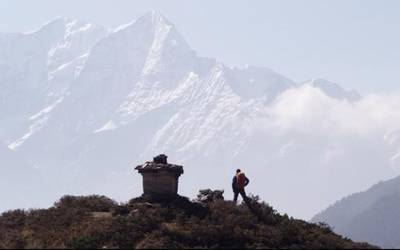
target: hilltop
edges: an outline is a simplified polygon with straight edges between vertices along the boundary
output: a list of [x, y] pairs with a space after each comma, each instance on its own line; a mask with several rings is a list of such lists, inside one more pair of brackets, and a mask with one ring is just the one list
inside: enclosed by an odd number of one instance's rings
[[173, 201], [161, 203], [152, 203], [142, 198], [133, 199], [125, 204], [118, 204], [114, 201], [104, 196], [93, 196], [83, 197], [65, 196], [51, 208], [25, 211], [17, 210], [4, 213], [0, 217], [0, 248], [142, 248], [303, 248], [356, 249], [373, 248], [373, 246], [362, 243], [356, 243], [335, 234], [328, 226], [312, 224], [280, 215], [271, 207], [264, 203], [259, 203], [257, 197], [253, 197], [251, 202], [253, 214], [245, 205], [234, 206], [232, 202], [217, 200], [206, 203], [191, 201], [184, 197], [177, 196]]

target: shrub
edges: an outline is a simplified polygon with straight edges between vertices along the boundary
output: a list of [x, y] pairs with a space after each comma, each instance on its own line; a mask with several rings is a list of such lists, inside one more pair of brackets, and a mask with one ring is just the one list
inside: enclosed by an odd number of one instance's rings
[[66, 243], [66, 247], [69, 249], [97, 249], [101, 248], [101, 243], [98, 237], [91, 235], [84, 235], [82, 236], [74, 237], [74, 238]]
[[55, 203], [55, 208], [62, 209], [72, 209], [76, 208], [82, 210], [93, 212], [109, 212], [117, 208], [117, 203], [114, 201], [104, 196], [91, 196], [85, 197], [67, 196], [63, 196], [59, 202]]

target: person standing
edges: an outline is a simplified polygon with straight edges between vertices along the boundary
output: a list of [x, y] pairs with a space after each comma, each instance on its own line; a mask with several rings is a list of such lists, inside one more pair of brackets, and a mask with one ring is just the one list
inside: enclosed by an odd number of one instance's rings
[[234, 177], [232, 181], [232, 187], [234, 194], [234, 203], [237, 204], [238, 195], [240, 194], [245, 202], [248, 203], [248, 198], [245, 191], [245, 187], [249, 184], [250, 181], [240, 169], [238, 169], [236, 170], [236, 174]]

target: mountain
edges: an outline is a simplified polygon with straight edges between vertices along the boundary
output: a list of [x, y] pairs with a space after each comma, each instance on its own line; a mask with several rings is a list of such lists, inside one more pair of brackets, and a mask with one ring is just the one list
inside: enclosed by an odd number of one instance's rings
[[105, 36], [105, 29], [63, 18], [59, 18], [45, 25], [35, 32], [24, 34], [0, 34], [0, 83], [2, 104], [0, 108], [0, 120], [4, 128], [0, 131], [0, 138], [7, 141], [24, 134], [19, 138], [11, 143], [10, 148], [17, 147], [27, 139], [36, 131], [42, 128], [46, 119], [41, 116], [50, 112], [54, 105], [58, 103], [68, 90], [70, 83], [81, 64], [84, 56], [98, 40]]
[[[376, 247], [365, 243], [356, 243], [335, 234], [327, 226], [311, 224], [285, 216], [280, 215], [268, 205], [258, 203], [256, 199], [251, 202], [252, 210], [244, 206], [234, 206], [232, 202], [227, 202], [222, 200], [206, 203], [191, 202], [186, 197], [178, 197], [173, 201], [161, 203], [150, 203], [142, 198], [136, 198], [125, 204], [119, 205], [114, 201], [104, 196], [77, 197], [65, 196], [51, 208], [46, 209], [26, 211], [18, 210], [5, 213], [0, 216], [0, 248], [10, 248], [29, 249], [33, 248], [82, 249], [170, 249], [215, 248], [229, 249], [234, 248], [251, 249], [258, 248], [299, 249], [372, 249]], [[257, 211], [257, 217], [250, 211]]]
[[327, 223], [333, 227], [335, 232], [346, 236], [357, 241], [367, 241], [385, 248], [400, 248], [400, 242], [399, 237], [400, 225], [398, 222], [400, 218], [399, 212], [400, 206], [400, 177], [388, 181], [379, 183], [368, 190], [360, 193], [354, 194], [338, 202], [316, 216], [311, 220], [314, 222], [323, 222]]
[[393, 164], [394, 165], [398, 165], [400, 160], [400, 130], [393, 130], [395, 131], [391, 131], [385, 134], [384, 139], [388, 145], [391, 145], [392, 151], [391, 149], [390, 155], [390, 159]]
[[[308, 218], [341, 197], [398, 174], [398, 169], [394, 168], [392, 158], [397, 149], [378, 133], [367, 134], [336, 132], [324, 115], [329, 111], [328, 105], [356, 107], [358, 102], [356, 95], [324, 80], [301, 85], [267, 68], [252, 66], [241, 68], [229, 67], [214, 59], [201, 57], [193, 50], [170, 21], [158, 12], [151, 12], [127, 24], [112, 30], [97, 25], [65, 18], [59, 18], [44, 25], [36, 31], [22, 34], [0, 34], [0, 142], [8, 147], [17, 158], [24, 160], [20, 173], [36, 173], [38, 190], [29, 194], [31, 199], [41, 201], [39, 206], [46, 207], [65, 193], [80, 195], [101, 193], [118, 200], [126, 200], [134, 194], [139, 194], [140, 182], [132, 167], [160, 153], [168, 154], [171, 160], [186, 167], [186, 178], [182, 185], [183, 194], [189, 195], [203, 186], [230, 190], [230, 180], [236, 168], [242, 168], [251, 179], [250, 192], [258, 194], [280, 210], [301, 218]], [[20, 188], [25, 182], [16, 177], [9, 189]], [[16, 207], [0, 204], [1, 211]], [[8, 164], [5, 171], [13, 171], [14, 166]], [[0, 197], [9, 191], [0, 190]], [[27, 200], [26, 205], [18, 207], [30, 208]]]
[[302, 84], [307, 84], [317, 88], [323, 91], [329, 96], [333, 98], [341, 100], [356, 101], [360, 100], [361, 98], [360, 94], [354, 90], [348, 91], [349, 90], [344, 90], [342, 87], [335, 83], [333, 83], [324, 79], [313, 79], [313, 80], [305, 82]]

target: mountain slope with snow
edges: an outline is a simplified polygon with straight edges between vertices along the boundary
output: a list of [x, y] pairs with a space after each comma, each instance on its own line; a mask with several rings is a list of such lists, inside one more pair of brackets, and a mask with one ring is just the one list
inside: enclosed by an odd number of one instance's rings
[[[43, 191], [32, 195], [39, 200], [51, 201], [66, 193], [77, 194], [103, 193], [121, 201], [141, 193], [141, 181], [131, 167], [159, 153], [168, 153], [171, 161], [186, 165], [185, 175], [182, 181], [182, 192], [189, 196], [202, 187], [229, 188], [229, 181], [234, 170], [240, 166], [253, 179], [249, 192], [257, 194], [283, 211], [305, 219], [335, 199], [392, 176], [397, 172], [387, 154], [393, 147], [378, 133], [364, 134], [363, 123], [348, 123], [346, 119], [364, 108], [364, 101], [357, 94], [343, 90], [337, 85], [321, 80], [312, 83], [298, 84], [270, 69], [258, 67], [230, 68], [212, 58], [199, 57], [189, 46], [173, 24], [158, 12], [151, 12], [126, 25], [110, 30], [91, 24], [60, 18], [31, 33], [25, 34], [0, 34], [0, 92], [2, 104], [0, 108], [0, 141], [27, 163], [26, 168], [32, 168], [47, 180], [41, 185]], [[309, 203], [301, 203], [305, 196], [309, 197]], [[341, 186], [335, 186], [340, 178]], [[365, 117], [373, 122], [374, 117]]]

